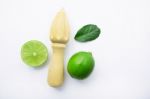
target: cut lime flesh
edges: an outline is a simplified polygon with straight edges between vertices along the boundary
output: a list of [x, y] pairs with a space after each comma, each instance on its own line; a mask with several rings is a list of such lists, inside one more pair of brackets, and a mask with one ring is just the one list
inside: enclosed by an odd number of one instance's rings
[[48, 51], [46, 47], [42, 42], [35, 40], [31, 40], [29, 41], [24, 44], [23, 45], [21, 49], [21, 57], [24, 63], [25, 63], [30, 66], [34, 67], [38, 67], [45, 63], [48, 57]]

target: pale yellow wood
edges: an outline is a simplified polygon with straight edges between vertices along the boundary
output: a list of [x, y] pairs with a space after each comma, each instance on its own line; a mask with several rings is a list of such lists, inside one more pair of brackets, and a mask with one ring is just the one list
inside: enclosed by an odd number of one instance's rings
[[68, 43], [70, 30], [69, 24], [67, 18], [63, 9], [61, 11], [57, 13], [56, 17], [55, 17], [53, 22], [51, 28], [50, 38], [52, 42], [52, 47], [53, 51], [51, 61], [49, 66], [48, 75], [48, 83], [50, 86], [57, 87], [62, 85], [64, 80], [64, 51], [67, 41]]
[[64, 78], [64, 51], [65, 45], [63, 44], [54, 44], [52, 45], [53, 53], [51, 61], [49, 68], [48, 75], [48, 83], [50, 86], [57, 87], [63, 84]]
[[62, 10], [58, 12], [54, 19], [52, 23], [50, 34], [50, 38], [52, 42], [57, 43], [67, 43], [69, 39], [70, 28], [68, 20], [64, 11], [64, 9], [62, 9]]

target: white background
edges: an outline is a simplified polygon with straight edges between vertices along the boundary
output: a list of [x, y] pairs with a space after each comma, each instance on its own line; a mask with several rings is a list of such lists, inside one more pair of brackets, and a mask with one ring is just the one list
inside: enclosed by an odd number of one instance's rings
[[[0, 99], [150, 99], [150, 0], [0, 0], [0, 70]], [[69, 59], [73, 54], [81, 50], [86, 51], [91, 51], [95, 59], [96, 64], [93, 73], [86, 79], [81, 81], [71, 78], [66, 71], [66, 65], [65, 67], [65, 81], [63, 86], [59, 88], [53, 88], [48, 86], [47, 81], [47, 73], [48, 65], [51, 59], [52, 50], [51, 45], [49, 38], [49, 32], [52, 21], [55, 15], [61, 8], [65, 9], [70, 22], [71, 27], [71, 31], [70, 40], [66, 49], [65, 60], [65, 66]], [[20, 49], [23, 43], [27, 41], [33, 39], [40, 40], [48, 47], [49, 53], [49, 60], [44, 67], [36, 69], [29, 67], [23, 63], [20, 57]], [[83, 25], [91, 23], [98, 25], [101, 29], [101, 34], [99, 38], [91, 42], [85, 43], [79, 43], [74, 40], [74, 36], [79, 28], [81, 28]]]

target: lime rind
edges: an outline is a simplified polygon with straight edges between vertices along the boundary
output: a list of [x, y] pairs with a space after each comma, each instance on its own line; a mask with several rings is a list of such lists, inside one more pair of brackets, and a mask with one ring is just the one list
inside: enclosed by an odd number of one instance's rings
[[87, 78], [92, 72], [94, 68], [94, 64], [95, 65], [94, 59], [91, 52], [87, 52], [82, 51], [78, 52], [71, 57], [68, 63], [68, 64], [67, 68], [68, 72], [72, 78], [75, 78], [81, 80]]
[[24, 63], [28, 65], [33, 67], [37, 67], [41, 66], [45, 63], [48, 58], [48, 51], [46, 47], [42, 42], [35, 40], [31, 40], [27, 42], [22, 46], [21, 51], [21, 57]]

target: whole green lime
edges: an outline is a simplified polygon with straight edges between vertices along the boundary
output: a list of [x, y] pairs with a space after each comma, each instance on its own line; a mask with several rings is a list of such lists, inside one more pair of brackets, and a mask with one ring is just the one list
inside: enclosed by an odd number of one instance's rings
[[83, 51], [79, 52], [73, 55], [70, 59], [68, 63], [67, 69], [69, 73], [71, 76], [72, 77], [78, 79], [83, 79], [89, 76], [93, 70], [95, 62], [94, 63], [94, 59], [91, 52], [86, 52]]

